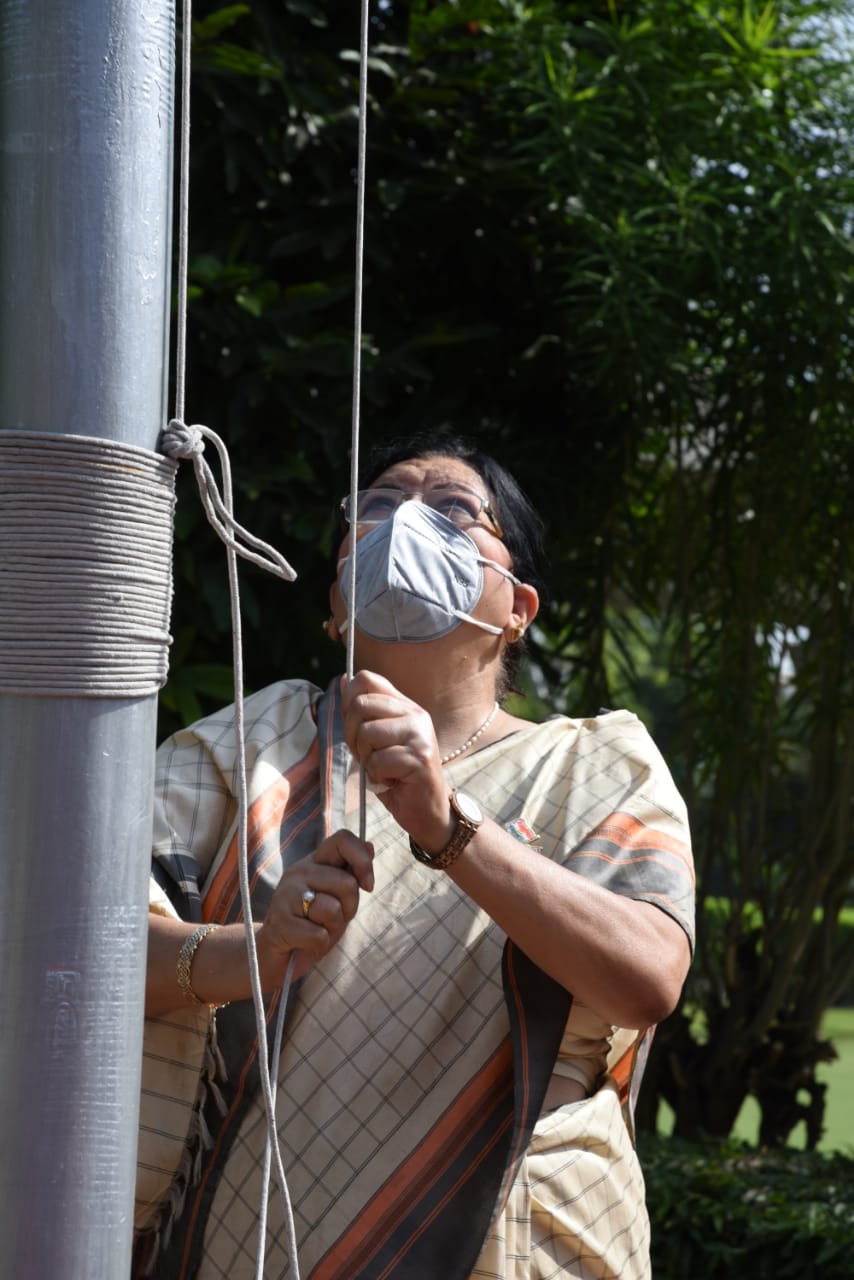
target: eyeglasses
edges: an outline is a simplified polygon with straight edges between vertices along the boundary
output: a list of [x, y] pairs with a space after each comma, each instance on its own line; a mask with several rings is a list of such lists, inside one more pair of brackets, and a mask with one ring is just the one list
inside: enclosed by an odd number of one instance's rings
[[353, 520], [351, 495], [346, 496], [339, 504], [344, 518], [348, 524], [377, 525], [388, 519], [407, 500], [418, 499], [462, 529], [481, 523], [481, 516], [486, 515], [496, 536], [502, 538], [503, 534], [497, 519], [487, 500], [479, 494], [463, 486], [435, 487], [423, 493], [415, 493], [389, 488], [375, 488], [358, 491], [356, 497], [356, 520]]

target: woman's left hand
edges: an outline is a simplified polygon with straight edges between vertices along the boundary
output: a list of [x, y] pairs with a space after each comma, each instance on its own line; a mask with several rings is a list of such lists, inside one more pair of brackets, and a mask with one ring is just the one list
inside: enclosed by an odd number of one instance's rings
[[375, 673], [362, 670], [346, 684], [342, 703], [346, 744], [364, 769], [371, 787], [401, 827], [419, 843], [428, 848], [442, 848], [454, 829], [449, 802], [449, 788], [443, 772], [438, 743], [430, 715], [419, 705], [399, 692], [387, 679]]

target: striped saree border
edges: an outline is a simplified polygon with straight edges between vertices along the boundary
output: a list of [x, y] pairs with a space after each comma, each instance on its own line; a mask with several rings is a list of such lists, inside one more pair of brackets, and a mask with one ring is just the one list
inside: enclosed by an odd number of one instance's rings
[[472, 1235], [472, 1222], [490, 1216], [495, 1195], [483, 1193], [483, 1186], [493, 1184], [504, 1168], [512, 1118], [512, 1068], [510, 1044], [506, 1042], [447, 1109], [441, 1120], [395, 1171], [378, 1193], [311, 1271], [311, 1280], [353, 1280], [353, 1276], [386, 1280], [402, 1266], [408, 1280], [435, 1280], [435, 1276], [452, 1277], [469, 1274], [458, 1270], [462, 1242]]
[[518, 947], [508, 941], [503, 952], [502, 977], [511, 1030], [501, 1048], [444, 1112], [441, 1122], [403, 1162], [365, 1210], [312, 1270], [310, 1280], [388, 1280], [399, 1275], [411, 1280], [465, 1280], [470, 1275], [494, 1219], [502, 1210], [537, 1122], [571, 1004], [571, 996], [533, 964]]

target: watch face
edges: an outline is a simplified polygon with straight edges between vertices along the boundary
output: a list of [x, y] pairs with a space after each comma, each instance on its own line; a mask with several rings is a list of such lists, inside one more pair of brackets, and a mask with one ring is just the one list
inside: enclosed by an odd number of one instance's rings
[[458, 790], [454, 792], [453, 799], [454, 805], [462, 817], [474, 825], [479, 825], [483, 820], [483, 813], [478, 803], [470, 796]]

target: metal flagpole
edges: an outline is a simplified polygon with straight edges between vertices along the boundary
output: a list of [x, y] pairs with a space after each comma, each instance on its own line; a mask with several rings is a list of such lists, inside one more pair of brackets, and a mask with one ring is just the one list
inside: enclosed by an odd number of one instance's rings
[[[0, 695], [0, 1089], [0, 1267], [5, 1275], [38, 1280], [114, 1280], [129, 1274], [141, 1047], [156, 698], [91, 698]], [[76, 434], [153, 448], [166, 415], [174, 43], [174, 0], [4, 0], [0, 9], [0, 429]]]

